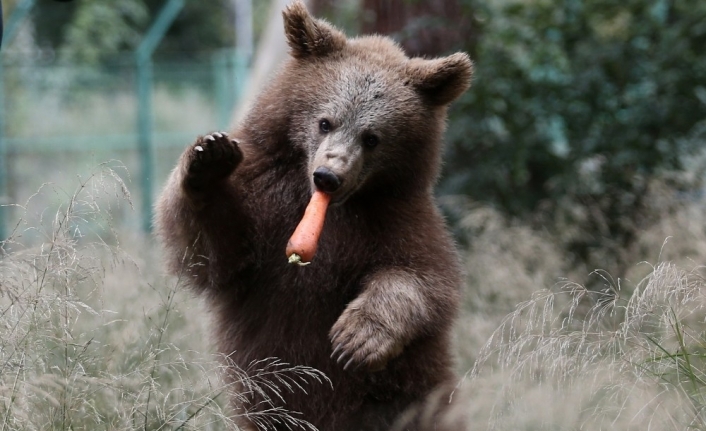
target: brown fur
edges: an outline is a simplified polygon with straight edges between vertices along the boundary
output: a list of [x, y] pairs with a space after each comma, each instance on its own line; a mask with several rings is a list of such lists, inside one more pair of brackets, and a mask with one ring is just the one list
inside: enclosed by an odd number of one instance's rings
[[[237, 142], [216, 134], [200, 138], [186, 149], [163, 192], [157, 207], [157, 226], [172, 272], [181, 272], [187, 265], [192, 287], [207, 296], [215, 315], [220, 349], [242, 367], [258, 359], [276, 357], [291, 364], [311, 366], [324, 372], [334, 384], [307, 387], [308, 393], [285, 393], [286, 409], [299, 412], [322, 431], [386, 430], [403, 411], [453, 378], [450, 331], [459, 300], [460, 270], [456, 250], [433, 200], [432, 189], [438, 174], [447, 104], [468, 88], [472, 64], [463, 53], [435, 60], [410, 59], [389, 39], [377, 36], [349, 39], [325, 22], [311, 18], [302, 3], [295, 2], [284, 13], [285, 29], [293, 55], [241, 124], [231, 135]], [[320, 163], [328, 163], [343, 179], [342, 189], [334, 194], [313, 264], [303, 267], [288, 264], [285, 254], [287, 241], [301, 217], [313, 190], [312, 172]], [[380, 140], [377, 148], [363, 148], [360, 141], [373, 132]], [[330, 119], [333, 131], [324, 135], [318, 128], [322, 117]]]

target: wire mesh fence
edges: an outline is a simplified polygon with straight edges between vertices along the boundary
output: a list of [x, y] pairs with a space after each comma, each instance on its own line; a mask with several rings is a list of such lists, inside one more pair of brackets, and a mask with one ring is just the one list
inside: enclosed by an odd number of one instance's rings
[[[148, 217], [147, 207], [152, 196], [143, 199], [142, 177], [148, 176], [153, 185], [151, 194], [157, 193], [183, 148], [199, 134], [227, 127], [237, 95], [240, 91], [246, 71], [233, 50], [227, 49], [205, 54], [159, 58], [153, 61], [149, 86], [149, 111], [139, 110], [138, 78], [134, 56], [126, 56], [101, 67], [64, 63], [51, 52], [35, 52], [31, 54], [3, 53], [0, 83], [4, 88], [4, 130], [0, 130], [0, 137], [4, 145], [5, 186], [3, 204], [21, 204], [44, 183], [51, 183], [58, 189], [70, 189], [77, 175], [106, 160], [119, 160], [130, 174], [128, 181], [136, 207], [133, 215], [126, 216], [123, 221], [130, 228], [139, 228], [140, 218]], [[144, 155], [139, 152], [139, 115], [148, 115], [151, 124], [150, 139], [152, 161], [145, 167]], [[16, 217], [18, 207], [4, 207], [6, 230]]]

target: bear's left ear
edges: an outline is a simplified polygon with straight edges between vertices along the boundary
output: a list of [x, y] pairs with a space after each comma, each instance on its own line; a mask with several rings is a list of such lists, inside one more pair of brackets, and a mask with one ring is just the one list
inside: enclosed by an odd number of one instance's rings
[[324, 56], [344, 48], [346, 44], [346, 36], [325, 21], [316, 19], [311, 16], [303, 3], [297, 0], [286, 8], [283, 13], [285, 33], [293, 56], [297, 58], [304, 58], [312, 56]]
[[410, 58], [407, 70], [410, 82], [423, 97], [433, 105], [446, 105], [453, 101], [469, 88], [473, 69], [472, 62], [467, 54], [459, 52], [443, 58], [429, 60], [418, 58]]

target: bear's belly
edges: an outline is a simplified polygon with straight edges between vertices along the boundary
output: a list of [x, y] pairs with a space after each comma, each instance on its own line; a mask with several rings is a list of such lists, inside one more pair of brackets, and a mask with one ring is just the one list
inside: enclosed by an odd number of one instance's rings
[[[326, 271], [326, 265], [336, 265], [322, 260], [307, 267], [263, 268], [248, 277], [249, 283], [233, 287], [242, 293], [236, 296], [225, 293], [212, 298], [217, 314], [218, 333], [221, 353], [228, 354], [235, 364], [256, 374], [258, 367], [252, 365], [271, 357], [291, 366], [311, 367], [326, 375], [331, 383], [321, 383], [312, 378], [306, 378], [305, 393], [299, 390], [290, 391], [283, 389], [279, 396], [270, 394], [276, 405], [291, 411], [298, 411], [321, 430], [340, 430], [379, 429], [372, 427], [383, 424], [382, 430], [411, 403], [419, 400], [434, 387], [449, 377], [449, 365], [428, 360], [438, 357], [445, 343], [432, 339], [418, 340], [403, 350], [401, 356], [392, 360], [384, 370], [373, 373], [364, 370], [343, 370], [343, 365], [330, 358], [333, 350], [328, 333], [346, 307], [360, 292], [362, 273], [349, 268], [338, 268], [334, 271]], [[254, 405], [261, 401], [255, 397], [250, 401]], [[336, 277], [329, 274], [343, 274]]]
[[319, 368], [329, 365], [331, 350], [329, 331], [350, 301], [359, 293], [361, 276], [347, 268], [336, 268], [336, 272], [330, 270], [333, 264], [319, 260], [304, 268], [285, 265], [271, 264], [243, 273], [234, 281], [234, 285], [211, 298], [213, 306], [217, 311], [221, 348], [236, 354], [242, 366], [250, 362], [273, 356], [294, 365], [302, 365]]

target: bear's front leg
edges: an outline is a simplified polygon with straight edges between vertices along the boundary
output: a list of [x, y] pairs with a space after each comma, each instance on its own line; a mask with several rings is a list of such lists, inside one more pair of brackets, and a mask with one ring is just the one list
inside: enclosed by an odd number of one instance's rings
[[238, 140], [230, 139], [225, 132], [215, 132], [214, 133], [200, 137], [183, 154], [181, 163], [182, 171], [182, 186], [189, 196], [198, 197], [213, 189], [213, 186], [226, 179], [234, 170], [243, 159], [243, 155], [238, 145]]
[[219, 280], [226, 279], [234, 264], [226, 270], [211, 266], [210, 261], [215, 256], [229, 256], [233, 262], [244, 265], [247, 252], [244, 239], [245, 218], [240, 197], [232, 179], [234, 171], [244, 158], [237, 141], [220, 131], [200, 137], [183, 152], [177, 166], [171, 174], [156, 206], [156, 227], [158, 234], [166, 249], [169, 268], [174, 274], [180, 274], [187, 268], [195, 284], [202, 288], [213, 286]]
[[423, 281], [410, 272], [400, 269], [388, 269], [376, 273], [366, 281], [362, 293], [348, 305], [330, 331], [333, 349], [331, 357], [347, 369], [365, 367], [370, 371], [377, 371], [383, 369], [388, 361], [401, 354], [406, 344], [419, 335], [423, 328], [431, 322], [434, 308], [424, 291], [428, 286], [424, 285]]

